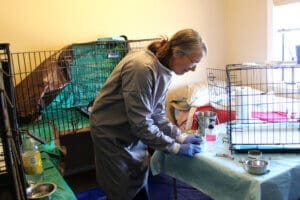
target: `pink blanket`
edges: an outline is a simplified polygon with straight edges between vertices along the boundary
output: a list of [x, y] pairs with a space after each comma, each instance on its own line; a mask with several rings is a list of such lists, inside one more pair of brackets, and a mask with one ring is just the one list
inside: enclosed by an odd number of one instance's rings
[[290, 117], [287, 112], [278, 112], [272, 111], [274, 112], [252, 112], [252, 117], [258, 119], [262, 120], [262, 121], [275, 123], [276, 122], [286, 122], [290, 119], [296, 118], [295, 117], [295, 113], [291, 113]]

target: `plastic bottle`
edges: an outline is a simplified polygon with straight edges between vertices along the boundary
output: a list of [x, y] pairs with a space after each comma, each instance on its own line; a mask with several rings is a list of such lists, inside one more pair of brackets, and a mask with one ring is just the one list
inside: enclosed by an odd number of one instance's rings
[[42, 164], [41, 155], [37, 144], [35, 140], [31, 138], [27, 137], [26, 137], [23, 142], [22, 147], [22, 158], [24, 170], [28, 184], [31, 185], [43, 181], [43, 168]]
[[216, 140], [216, 135], [213, 131], [214, 127], [211, 123], [208, 127], [208, 129], [206, 129], [205, 134], [206, 141], [213, 142], [217, 141]]
[[214, 127], [211, 123], [205, 130], [205, 144], [206, 150], [210, 152], [214, 151], [214, 150], [216, 146], [216, 142], [217, 138], [216, 134], [213, 131]]

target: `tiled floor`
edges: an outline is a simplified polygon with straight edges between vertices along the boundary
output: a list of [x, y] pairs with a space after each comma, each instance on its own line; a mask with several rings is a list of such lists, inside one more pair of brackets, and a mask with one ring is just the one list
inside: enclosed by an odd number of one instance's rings
[[[95, 171], [89, 171], [67, 177], [64, 177], [77, 196], [79, 200], [105, 200], [104, 194], [102, 190], [97, 185], [95, 178]], [[149, 191], [151, 196], [151, 200], [174, 200], [174, 179], [166, 175], [159, 175], [155, 176], [149, 175]], [[212, 200], [209, 197], [188, 185], [176, 179], [176, 190], [177, 200]]]

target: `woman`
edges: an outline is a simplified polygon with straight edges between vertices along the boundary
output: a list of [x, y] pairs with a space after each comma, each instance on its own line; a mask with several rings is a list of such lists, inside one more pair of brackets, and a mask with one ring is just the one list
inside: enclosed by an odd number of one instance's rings
[[183, 74], [189, 71], [194, 71], [206, 51], [206, 46], [197, 32], [191, 29], [185, 29], [178, 32], [169, 40], [156, 41], [149, 45], [147, 49], [138, 51], [133, 51], [123, 58], [114, 70], [99, 93], [94, 103], [90, 118], [91, 133], [94, 145], [97, 180], [106, 193], [107, 198], [112, 200], [149, 199], [147, 188], [148, 166], [148, 147], [170, 153], [189, 156], [193, 156], [201, 150], [200, 146], [201, 138], [195, 135], [186, 136], [181, 134], [180, 130], [167, 119], [165, 113], [165, 100], [167, 91], [171, 81], [172, 73]]

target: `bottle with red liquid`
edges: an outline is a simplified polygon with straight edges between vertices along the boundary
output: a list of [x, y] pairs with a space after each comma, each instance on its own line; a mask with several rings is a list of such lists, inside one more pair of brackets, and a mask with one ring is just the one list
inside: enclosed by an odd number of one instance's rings
[[206, 141], [211, 142], [215, 142], [216, 140], [216, 135], [213, 131], [214, 127], [211, 123], [208, 127], [207, 131], [206, 129], [205, 137]]
[[210, 152], [214, 152], [216, 145], [217, 136], [216, 135], [214, 132], [214, 127], [211, 123], [205, 130], [205, 147], [206, 151]]

